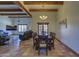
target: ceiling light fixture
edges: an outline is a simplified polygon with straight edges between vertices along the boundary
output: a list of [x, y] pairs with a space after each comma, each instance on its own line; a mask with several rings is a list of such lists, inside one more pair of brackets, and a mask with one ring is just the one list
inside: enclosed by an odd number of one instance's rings
[[[45, 15], [43, 15], [38, 17], [42, 20], [45, 20], [49, 17]], [[42, 7], [43, 8], [46, 6], [43, 4]]]
[[47, 16], [43, 15], [44, 16], [40, 16], [39, 15], [40, 19], [44, 20], [48, 18]]

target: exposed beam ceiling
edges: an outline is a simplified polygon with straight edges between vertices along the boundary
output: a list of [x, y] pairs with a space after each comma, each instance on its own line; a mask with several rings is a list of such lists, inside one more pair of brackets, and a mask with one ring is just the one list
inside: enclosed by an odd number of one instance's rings
[[19, 6], [14, 3], [14, 1], [0, 1], [0, 15], [5, 16], [13, 15], [11, 16], [18, 15], [27, 15], [24, 13], [22, 13], [22, 11], [19, 7]]
[[57, 12], [59, 10], [55, 9], [30, 9], [31, 12]]
[[28, 8], [27, 9], [27, 5], [26, 7], [22, 1], [18, 1], [14, 3], [16, 3], [16, 4], [20, 6], [20, 7], [23, 11], [28, 13], [28, 16], [29, 14], [32, 18], [32, 16]]
[[0, 13], [0, 15], [8, 15], [6, 16], [11, 15], [26, 15], [26, 13]]
[[0, 1], [0, 5], [11, 5], [15, 3], [12, 1]]
[[12, 9], [0, 9], [0, 12], [22, 12], [22, 10], [20, 9], [14, 9], [10, 8]]
[[[55, 5], [56, 8], [56, 4], [58, 6], [59, 4], [60, 6], [63, 5], [64, 2], [63, 1], [24, 1], [23, 3], [22, 1], [0, 1], [0, 12], [18, 12], [18, 13], [0, 13], [0, 15], [26, 15], [26, 18], [28, 14], [29, 16], [33, 16], [31, 15], [30, 11], [32, 12], [39, 12], [40, 11], [40, 12], [57, 12], [59, 10], [55, 8], [53, 10], [52, 7], [54, 7], [53, 5]], [[52, 5], [52, 7], [49, 9], [45, 6], [48, 9], [42, 9], [38, 7], [37, 5], [48, 5], [48, 6], [51, 6]], [[32, 8], [29, 8], [28, 10], [27, 6], [30, 7], [28, 6], [29, 4], [30, 6], [33, 5], [33, 9]], [[39, 9], [35, 9], [34, 6], [36, 7], [37, 6], [37, 8], [39, 8]], [[4, 5], [4, 7], [2, 7], [1, 5]], [[24, 12], [24, 13], [19, 13], [19, 12]], [[13, 7], [11, 7], [13, 5]], [[7, 7], [5, 8], [5, 7]], [[5, 6], [6, 5], [6, 6]], [[11, 6], [10, 5], [11, 5]], [[35, 5], [36, 5], [36, 6]], [[9, 6], [9, 7], [8, 7]], [[30, 10], [29, 10], [30, 9]]]
[[[2, 16], [10, 16], [11, 15], [11, 16], [21, 15], [22, 17], [25, 17], [24, 15], [26, 15], [27, 18], [28, 13], [27, 12], [25, 12], [22, 10], [23, 8], [21, 8], [21, 4], [17, 5], [15, 2], [17, 1], [0, 1], [0, 15], [2, 15]], [[24, 13], [21, 13], [21, 12], [24, 12]], [[22, 16], [23, 15], [23, 16]]]
[[38, 11], [43, 12], [45, 11], [46, 12], [57, 12], [59, 8], [63, 5], [64, 2], [62, 1], [24, 1], [24, 4], [27, 5], [31, 12], [40, 12]]
[[63, 5], [63, 1], [24, 1], [24, 4], [27, 5]]
[[19, 9], [19, 6], [17, 5], [0, 5], [0, 9]]

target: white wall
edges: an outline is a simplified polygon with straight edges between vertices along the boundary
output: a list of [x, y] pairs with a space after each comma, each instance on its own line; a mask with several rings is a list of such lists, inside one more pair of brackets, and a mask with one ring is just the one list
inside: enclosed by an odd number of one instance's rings
[[58, 32], [60, 32], [59, 36], [60, 40], [70, 47], [71, 48], [78, 53], [79, 53], [79, 3], [77, 0], [76, 2], [74, 1], [75, 2], [69, 1], [71, 2], [67, 1], [69, 2], [64, 2], [64, 3], [63, 7], [59, 10], [58, 15], [58, 22], [61, 20], [65, 20], [63, 19], [67, 18], [67, 29], [64, 25], [60, 25], [60, 31]]
[[32, 18], [10, 18], [12, 21], [13, 26], [14, 25], [23, 24], [27, 24], [28, 26], [28, 30], [32, 29], [31, 28]]
[[[31, 27], [32, 22], [32, 18], [10, 18], [12, 21], [13, 26], [14, 25], [23, 24], [27, 24], [28, 28], [27, 30], [32, 30]], [[18, 34], [18, 28], [17, 26], [17, 31], [13, 31], [13, 34]], [[19, 33], [22, 34], [24, 33]]]
[[[56, 32], [56, 25], [57, 17], [57, 13], [55, 12], [31, 12], [32, 16], [32, 27], [33, 31], [37, 32], [38, 34], [38, 24], [36, 23], [41, 22], [49, 22], [49, 32]], [[43, 16], [42, 15], [48, 16], [48, 18], [44, 21], [42, 21], [39, 17], [39, 16]]]
[[[12, 21], [7, 17], [9, 16], [0, 16], [0, 30], [2, 30], [6, 31], [6, 26], [7, 25], [11, 25], [12, 23]], [[9, 31], [7, 31], [7, 32], [11, 32]]]
[[[0, 19], [5, 19], [5, 21], [2, 21], [7, 23], [4, 24], [8, 23], [6, 24], [10, 24], [11, 23], [13, 25], [24, 24], [28, 24], [28, 30], [32, 29], [33, 31], [38, 32], [38, 27], [37, 23], [40, 22], [49, 22], [49, 32], [56, 32], [56, 26], [57, 16], [57, 12], [31, 12], [32, 14], [32, 18], [8, 18], [7, 16], [5, 17], [0, 17]], [[38, 17], [41, 15], [45, 15], [49, 17], [44, 21], [40, 21], [42, 20]], [[15, 32], [16, 34], [16, 31], [13, 31], [13, 34]], [[2, 28], [4, 29], [3, 26]], [[19, 23], [18, 21], [19, 19]], [[7, 19], [8, 19], [8, 20], [7, 21]], [[1, 23], [2, 23], [2, 22], [1, 22]]]
[[[6, 31], [6, 26], [7, 25], [14, 25], [23, 24], [27, 24], [28, 26], [28, 30], [32, 30], [31, 29], [32, 18], [8, 18], [8, 16], [0, 16], [0, 30], [2, 30]], [[12, 33], [17, 33], [19, 31], [7, 31], [8, 32], [11, 34]], [[18, 21], [19, 19], [19, 23]]]

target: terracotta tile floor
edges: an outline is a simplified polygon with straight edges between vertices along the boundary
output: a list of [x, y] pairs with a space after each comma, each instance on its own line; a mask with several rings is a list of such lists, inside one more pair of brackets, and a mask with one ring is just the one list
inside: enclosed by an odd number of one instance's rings
[[[14, 39], [14, 41], [13, 39], [9, 45], [1, 46], [0, 47], [0, 57], [25, 57], [29, 56], [33, 57], [38, 56], [38, 51], [34, 50], [33, 48], [32, 39], [24, 41], [20, 43], [20, 41], [16, 39]], [[55, 49], [53, 49], [50, 51], [48, 51], [48, 56], [55, 57], [76, 57], [76, 56], [73, 52], [69, 50], [59, 42], [60, 41], [55, 40]], [[44, 52], [45, 51], [42, 51], [40, 56], [46, 56]]]

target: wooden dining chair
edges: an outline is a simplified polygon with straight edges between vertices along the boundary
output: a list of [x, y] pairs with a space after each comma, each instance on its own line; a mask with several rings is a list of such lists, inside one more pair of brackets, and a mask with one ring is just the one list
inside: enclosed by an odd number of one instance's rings
[[37, 43], [36, 44], [37, 36], [36, 38], [37, 34], [35, 31], [32, 36], [33, 38], [33, 48], [35, 48], [35, 46]]
[[51, 40], [52, 42], [52, 37], [50, 36], [48, 36], [48, 42], [47, 40], [48, 48], [50, 51], [51, 49], [51, 42], [52, 44]]
[[41, 40], [39, 37], [38, 42], [38, 55], [40, 55], [41, 48], [42, 49], [44, 49], [46, 53], [47, 56], [48, 54], [48, 49], [47, 38], [45, 38], [45, 40], [41, 38]]
[[52, 46], [55, 50], [54, 43], [56, 37], [56, 33], [50, 32], [50, 36], [52, 37], [51, 40], [51, 48]]

